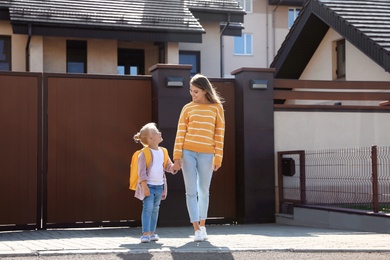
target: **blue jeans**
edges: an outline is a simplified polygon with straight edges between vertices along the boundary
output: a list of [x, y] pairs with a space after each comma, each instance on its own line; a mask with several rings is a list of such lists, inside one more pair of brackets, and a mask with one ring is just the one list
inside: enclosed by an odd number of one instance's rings
[[183, 164], [182, 168], [184, 183], [185, 183], [186, 197], [187, 208], [189, 215], [191, 223], [195, 222], [199, 222], [201, 220], [206, 220], [208, 211], [209, 203], [209, 190], [211, 182], [213, 171], [213, 159], [214, 155], [212, 154], [195, 152], [187, 150], [183, 150], [182, 158]]
[[148, 183], [148, 185], [150, 192], [150, 196], [145, 197], [143, 201], [143, 206], [141, 220], [142, 218], [142, 232], [155, 232], [157, 225], [157, 223], [162, 194], [164, 185], [149, 185]]

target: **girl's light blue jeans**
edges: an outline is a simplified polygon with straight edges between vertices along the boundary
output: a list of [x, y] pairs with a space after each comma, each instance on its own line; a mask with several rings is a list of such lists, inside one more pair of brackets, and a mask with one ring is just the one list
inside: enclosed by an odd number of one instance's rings
[[157, 225], [159, 211], [162, 195], [164, 185], [149, 185], [148, 183], [148, 185], [150, 192], [150, 196], [145, 197], [143, 201], [143, 206], [141, 219], [142, 221], [142, 232], [155, 232]]
[[183, 150], [182, 159], [183, 163], [182, 168], [184, 183], [185, 183], [186, 197], [187, 208], [189, 215], [191, 223], [196, 222], [207, 219], [207, 216], [209, 204], [209, 190], [213, 172], [213, 159], [214, 155], [212, 154], [195, 152], [187, 150]]

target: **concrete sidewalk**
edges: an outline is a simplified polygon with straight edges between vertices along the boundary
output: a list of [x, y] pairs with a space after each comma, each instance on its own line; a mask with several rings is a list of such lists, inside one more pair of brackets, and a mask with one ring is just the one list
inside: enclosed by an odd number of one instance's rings
[[207, 231], [209, 235], [209, 240], [205, 242], [192, 242], [193, 231], [191, 226], [185, 227], [168, 227], [158, 228], [156, 233], [160, 235], [160, 241], [140, 244], [141, 228], [99, 228], [77, 229], [61, 229], [30, 231], [6, 231], [0, 232], [0, 258], [4, 256], [51, 255], [66, 254], [101, 253], [137, 253], [160, 252], [229, 252], [249, 250], [289, 250], [307, 252], [323, 251], [330, 252], [390, 252], [390, 234], [386, 234], [315, 228], [282, 225], [278, 224], [255, 224], [251, 225], [215, 225], [207, 226]]

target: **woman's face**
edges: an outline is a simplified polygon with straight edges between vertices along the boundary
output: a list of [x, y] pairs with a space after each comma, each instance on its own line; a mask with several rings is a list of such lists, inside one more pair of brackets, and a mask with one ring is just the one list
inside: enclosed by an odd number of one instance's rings
[[197, 87], [193, 85], [190, 85], [190, 93], [192, 97], [192, 101], [196, 103], [207, 103], [206, 91], [202, 90], [202, 89]]

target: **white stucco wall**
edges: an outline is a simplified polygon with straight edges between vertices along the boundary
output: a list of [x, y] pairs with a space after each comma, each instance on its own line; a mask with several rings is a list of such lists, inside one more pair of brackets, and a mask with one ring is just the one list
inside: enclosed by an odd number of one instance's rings
[[[335, 68], [334, 55], [335, 49], [334, 42], [344, 38], [334, 30], [330, 28], [304, 70], [300, 78], [302, 80], [333, 80], [333, 75]], [[346, 40], [346, 80], [353, 81], [390, 81], [390, 73], [386, 72], [383, 68], [372, 60], [353, 45]]]
[[390, 146], [390, 136], [388, 132], [390, 128], [390, 113], [371, 113], [367, 112], [363, 113], [353, 112], [286, 112], [278, 111], [274, 113], [275, 145], [275, 151], [300, 150], [318, 150], [327, 149], [350, 148], [369, 147], [373, 145], [382, 146]]

